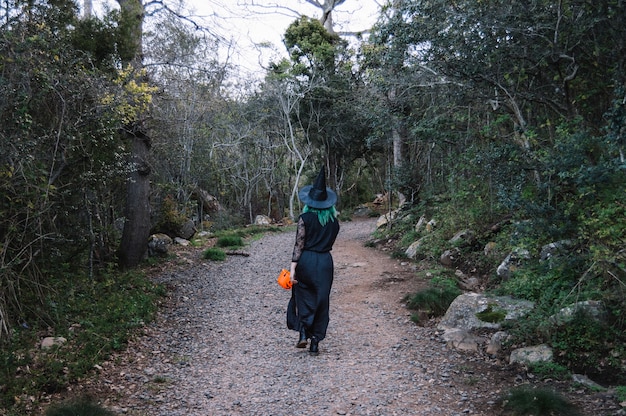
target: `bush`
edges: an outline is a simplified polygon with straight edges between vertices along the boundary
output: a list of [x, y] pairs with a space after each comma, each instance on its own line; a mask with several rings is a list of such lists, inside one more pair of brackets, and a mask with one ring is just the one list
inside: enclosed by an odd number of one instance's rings
[[440, 316], [444, 315], [447, 310], [456, 297], [461, 294], [461, 290], [456, 286], [456, 282], [450, 279], [435, 278], [431, 282], [431, 286], [423, 290], [416, 293], [408, 298], [407, 307], [415, 310], [419, 310], [427, 314], [429, 317]]
[[85, 398], [73, 400], [57, 405], [53, 406], [46, 411], [45, 416], [114, 416], [114, 413], [103, 408], [90, 400]]
[[527, 387], [520, 387], [512, 390], [502, 399], [504, 408], [507, 414], [514, 416], [578, 416], [580, 413], [575, 406], [560, 395], [552, 390], [542, 389], [535, 389]]
[[568, 368], [562, 365], [551, 362], [538, 362], [530, 364], [530, 371], [542, 379], [547, 379], [566, 380], [570, 378], [571, 374]]

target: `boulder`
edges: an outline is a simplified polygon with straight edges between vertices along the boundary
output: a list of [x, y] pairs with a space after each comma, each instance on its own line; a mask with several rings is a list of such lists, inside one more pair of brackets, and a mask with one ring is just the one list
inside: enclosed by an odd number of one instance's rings
[[519, 248], [517, 248], [510, 253], [503, 261], [498, 267], [496, 271], [496, 275], [504, 279], [508, 279], [513, 271], [515, 271], [521, 264], [525, 260], [530, 258], [530, 254], [528, 250]]
[[366, 205], [361, 205], [357, 207], [356, 207], [354, 211], [353, 212], [353, 216], [361, 218], [369, 217], [373, 212], [371, 208]]
[[376, 229], [384, 227], [382, 226], [387, 226], [389, 222], [393, 221], [397, 216], [399, 211], [395, 210], [388, 213], [380, 216], [378, 220], [377, 219]]
[[66, 343], [68, 339], [61, 337], [46, 337], [41, 341], [40, 348], [43, 350], [47, 350], [53, 347], [62, 345]]
[[476, 335], [471, 334], [469, 331], [461, 329], [457, 329], [453, 330], [447, 331], [442, 336], [449, 346], [456, 349], [464, 351], [478, 351], [481, 345], [486, 344], [486, 339]]
[[421, 216], [416, 224], [414, 228], [417, 233], [421, 232], [421, 229], [425, 226], [426, 222], [426, 218], [423, 216]]
[[197, 231], [196, 226], [195, 228], [195, 224], [192, 219], [185, 221], [178, 231], [177, 236], [182, 238], [186, 240], [190, 240], [195, 234]]
[[267, 226], [271, 225], [272, 221], [271, 218], [265, 215], [257, 215], [255, 218], [254, 225], [261, 226]]
[[574, 241], [570, 240], [563, 240], [551, 243], [543, 246], [540, 253], [540, 257], [541, 261], [545, 261], [549, 259], [559, 255], [567, 252], [570, 248], [574, 246]]
[[159, 233], [150, 236], [148, 243], [148, 252], [149, 256], [155, 256], [164, 255], [168, 253], [168, 247], [172, 244], [172, 240], [167, 234]]
[[487, 322], [479, 319], [477, 315], [490, 309], [503, 312], [503, 321], [510, 320], [515, 320], [526, 315], [534, 306], [533, 302], [523, 300], [519, 300], [506, 296], [492, 297], [476, 293], [467, 293], [459, 296], [454, 300], [437, 327], [442, 330], [464, 329], [469, 330], [483, 328], [499, 329], [502, 322]]
[[496, 243], [494, 242], [488, 242], [485, 246], [483, 250], [484, 255], [487, 256], [488, 256], [495, 251], [496, 247]]
[[422, 240], [421, 239], [417, 241], [416, 241], [409, 246], [404, 254], [408, 257], [406, 258], [414, 259], [417, 255], [418, 250], [420, 246]]
[[587, 300], [585, 301], [577, 302], [562, 309], [557, 313], [550, 317], [550, 321], [558, 326], [570, 323], [579, 312], [585, 315], [585, 316], [598, 322], [605, 322], [607, 315], [606, 309], [602, 301]]
[[487, 347], [486, 352], [491, 355], [497, 355], [501, 352], [503, 342], [509, 337], [508, 333], [504, 331], [496, 331], [491, 337], [489, 343]]
[[459, 244], [465, 243], [469, 243], [473, 241], [475, 237], [473, 231], [467, 229], [457, 232], [449, 241], [449, 243], [458, 245]]
[[175, 237], [173, 241], [174, 243], [185, 247], [190, 245], [190, 241], [186, 239], [179, 237]]
[[531, 364], [541, 362], [552, 362], [553, 358], [553, 350], [549, 346], [542, 344], [543, 345], [519, 348], [512, 351], [509, 359], [509, 363]]
[[444, 251], [440, 257], [440, 263], [445, 266], [447, 267], [451, 267], [455, 262], [460, 254], [460, 250], [458, 248], [454, 248], [449, 250]]

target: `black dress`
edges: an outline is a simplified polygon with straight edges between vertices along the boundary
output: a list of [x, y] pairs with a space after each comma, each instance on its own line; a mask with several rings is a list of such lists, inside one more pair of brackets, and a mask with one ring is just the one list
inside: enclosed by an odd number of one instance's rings
[[324, 226], [320, 224], [317, 214], [313, 212], [308, 212], [301, 215], [299, 219], [292, 261], [297, 262], [295, 279], [299, 282], [292, 287], [292, 298], [290, 302], [288, 314], [288, 324], [289, 328], [299, 331], [303, 326], [308, 337], [316, 337], [321, 341], [325, 336], [329, 321], [329, 300], [334, 274], [334, 268], [333, 259], [330, 253], [340, 228], [338, 220], [330, 221]]

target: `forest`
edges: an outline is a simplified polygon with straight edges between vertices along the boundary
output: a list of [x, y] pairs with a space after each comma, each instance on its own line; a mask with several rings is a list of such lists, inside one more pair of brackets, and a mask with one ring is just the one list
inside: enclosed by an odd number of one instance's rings
[[[34, 391], [55, 392], [83, 377], [106, 353], [123, 348], [128, 333], [150, 319], [165, 289], [150, 282], [140, 271], [147, 262], [147, 242], [154, 232], [173, 234], [191, 220], [196, 230], [214, 231], [245, 226], [262, 214], [277, 222], [297, 218], [301, 209], [296, 192], [325, 165], [330, 186], [339, 194], [338, 210], [345, 216], [382, 194], [404, 220], [378, 232], [397, 241], [396, 256], [417, 238], [414, 225], [421, 216], [438, 220], [436, 230], [421, 247], [420, 259], [437, 259], [446, 242], [459, 230], [472, 229], [477, 237], [473, 247], [459, 247], [466, 263], [485, 279], [488, 290], [534, 301], [538, 307], [516, 332], [518, 344], [547, 342], [559, 351], [556, 367], [586, 370], [615, 385], [626, 385], [626, 154], [626, 3], [620, 0], [393, 0], [385, 3], [374, 26], [366, 33], [338, 34], [328, 18], [335, 7], [357, 1], [306, 1], [320, 6], [320, 16], [295, 18], [283, 36], [288, 58], [271, 63], [259, 84], [232, 77], [238, 69], [218, 58], [222, 41], [168, 1], [117, 0], [118, 7], [98, 16], [86, 14], [74, 0], [4, 0], [0, 8], [0, 395], [1, 407], [19, 409]], [[548, 331], [543, 323], [560, 308], [581, 301], [600, 301], [608, 316], [600, 323], [581, 315], [563, 332]], [[537, 254], [545, 244], [567, 242], [566, 253], [547, 262], [532, 259], [505, 280], [494, 272], [502, 258], [515, 249]], [[23, 349], [51, 330], [85, 347], [71, 356], [37, 358]], [[475, 249], [493, 241], [501, 258], [475, 256]], [[80, 341], [81, 333], [98, 333], [97, 342]]]

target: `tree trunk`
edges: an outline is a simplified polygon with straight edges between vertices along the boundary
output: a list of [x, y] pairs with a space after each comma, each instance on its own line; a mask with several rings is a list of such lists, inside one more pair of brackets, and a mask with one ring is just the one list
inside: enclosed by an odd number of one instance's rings
[[[146, 252], [150, 229], [150, 205], [149, 200], [150, 186], [148, 157], [150, 146], [150, 139], [141, 126], [140, 120], [133, 120], [127, 128], [127, 137], [131, 142], [131, 159], [134, 169], [127, 184], [127, 193], [125, 223], [119, 253], [120, 266], [124, 268], [131, 268], [137, 266], [142, 260]], [[121, 24], [126, 28], [122, 57], [124, 65], [130, 65], [137, 71], [142, 70], [143, 52], [142, 45], [144, 10], [142, 0], [118, 0], [121, 10]]]
[[150, 170], [148, 159], [150, 140], [143, 132], [126, 132], [132, 142], [132, 161], [134, 168], [128, 181], [125, 220], [119, 255], [120, 265], [125, 268], [131, 268], [137, 266], [144, 258], [150, 233], [150, 205], [149, 201], [150, 185]]

